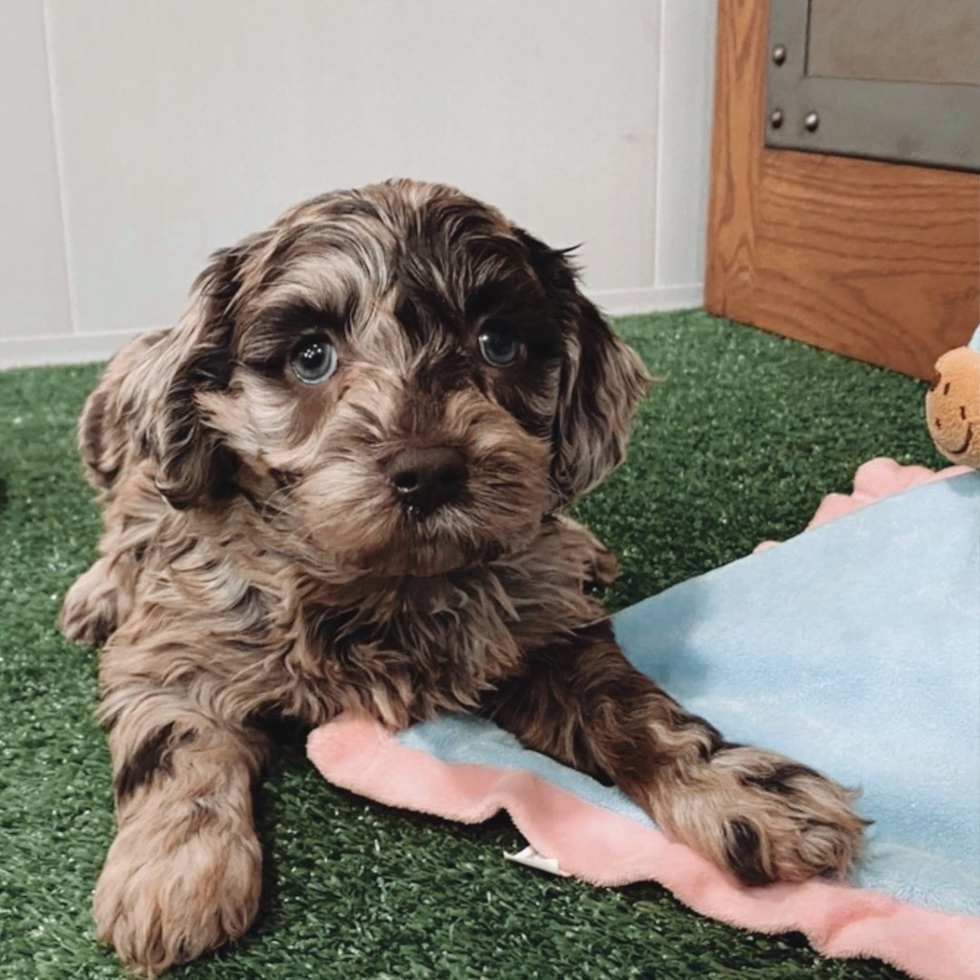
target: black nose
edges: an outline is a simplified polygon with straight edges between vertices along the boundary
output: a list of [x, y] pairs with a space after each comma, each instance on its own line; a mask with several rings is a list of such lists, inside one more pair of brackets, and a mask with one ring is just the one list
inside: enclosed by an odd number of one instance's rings
[[467, 468], [464, 458], [457, 450], [447, 447], [409, 448], [399, 451], [388, 465], [387, 473], [391, 483], [402, 502], [409, 508], [423, 514], [428, 514], [457, 498], [467, 478]]

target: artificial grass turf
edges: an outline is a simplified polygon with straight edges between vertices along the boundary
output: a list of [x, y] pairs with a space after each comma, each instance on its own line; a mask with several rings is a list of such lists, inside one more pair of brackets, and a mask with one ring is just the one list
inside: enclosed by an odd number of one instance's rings
[[[506, 818], [472, 828], [382, 807], [328, 786], [294, 749], [274, 766], [260, 796], [259, 817], [266, 849], [265, 891], [258, 921], [240, 946], [174, 972], [175, 977], [657, 977], [850, 978], [901, 975], [879, 963], [822, 961], [799, 936], [765, 938], [696, 917], [654, 884], [604, 890], [527, 871], [501, 858], [520, 841]], [[697, 313], [620, 320], [619, 331], [640, 351], [653, 374], [663, 379], [640, 411], [627, 465], [575, 510], [621, 557], [625, 574], [608, 599], [616, 609], [749, 552], [758, 541], [799, 533], [825, 493], [848, 487], [856, 466], [877, 455], [942, 466], [923, 425], [920, 383]], [[118, 977], [114, 957], [94, 943], [89, 897], [112, 833], [110, 773], [103, 737], [94, 722], [96, 654], [65, 643], [53, 626], [63, 592], [93, 558], [100, 521], [73, 451], [73, 430], [82, 402], [99, 374], [98, 366], [22, 370], [0, 375], [0, 977]]]

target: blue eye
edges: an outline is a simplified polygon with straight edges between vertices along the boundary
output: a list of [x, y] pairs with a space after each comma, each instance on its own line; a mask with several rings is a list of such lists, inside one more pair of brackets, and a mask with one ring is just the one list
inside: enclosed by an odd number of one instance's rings
[[321, 383], [329, 378], [336, 370], [338, 361], [336, 349], [325, 337], [313, 337], [302, 340], [293, 354], [291, 363], [294, 374], [303, 383], [313, 385]]
[[518, 330], [508, 324], [488, 323], [481, 328], [478, 338], [481, 354], [487, 363], [495, 367], [507, 367], [513, 365], [520, 355], [523, 344]]

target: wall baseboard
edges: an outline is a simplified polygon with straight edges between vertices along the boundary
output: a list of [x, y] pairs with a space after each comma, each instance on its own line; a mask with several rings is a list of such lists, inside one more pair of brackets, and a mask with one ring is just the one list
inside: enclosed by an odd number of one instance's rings
[[66, 365], [105, 361], [130, 340], [155, 328], [149, 327], [144, 330], [82, 334], [69, 333], [31, 337], [0, 338], [0, 370], [13, 368], [52, 365]]
[[[0, 370], [33, 366], [79, 364], [106, 360], [130, 340], [141, 334], [159, 328], [150, 326], [142, 330], [81, 334], [70, 333], [29, 337], [0, 338]], [[621, 316], [683, 309], [702, 306], [703, 284], [695, 283], [681, 286], [655, 286], [639, 288], [589, 291], [589, 296], [607, 316]]]
[[703, 282], [672, 286], [652, 286], [636, 288], [587, 291], [589, 298], [608, 316], [620, 316], [669, 311], [699, 307], [703, 305]]

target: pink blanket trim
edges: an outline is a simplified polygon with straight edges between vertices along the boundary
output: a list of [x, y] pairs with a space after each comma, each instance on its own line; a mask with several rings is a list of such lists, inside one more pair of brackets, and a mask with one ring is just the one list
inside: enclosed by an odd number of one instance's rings
[[[557, 860], [562, 870], [597, 885], [613, 886], [643, 880], [657, 880], [694, 911], [736, 926], [767, 933], [801, 931], [818, 951], [829, 957], [876, 957], [925, 980], [967, 980], [980, 977], [980, 918], [943, 914], [904, 904], [887, 896], [836, 883], [817, 880], [752, 888], [744, 886], [685, 846], [668, 840], [662, 833], [588, 803], [527, 772], [470, 764], [451, 764], [406, 747], [378, 723], [362, 716], [346, 715], [310, 733], [308, 755], [321, 774], [332, 783], [385, 804], [476, 824], [505, 809], [524, 838], [540, 853]], [[967, 471], [961, 466], [935, 473], [922, 467], [905, 467], [886, 459], [875, 459], [858, 469], [853, 495], [830, 495], [821, 505], [810, 526], [834, 519], [884, 496], [929, 481]]]
[[883, 895], [821, 881], [751, 888], [743, 886], [684, 845], [670, 842], [662, 833], [585, 802], [530, 773], [469, 764], [450, 764], [402, 745], [379, 724], [367, 718], [345, 716], [310, 733], [308, 756], [329, 782], [383, 803], [466, 823], [479, 823], [506, 809], [521, 835], [540, 853], [556, 859], [564, 871], [597, 885], [614, 886], [644, 880], [657, 880], [694, 911], [733, 925], [768, 933], [802, 931], [818, 951], [830, 957], [877, 957], [926, 980], [960, 980], [980, 976], [975, 955], [980, 946], [980, 920], [914, 908]]
[[[858, 510], [882, 498], [911, 489], [920, 485], [969, 473], [971, 469], [965, 466], [951, 466], [937, 472], [919, 465], [904, 465], [885, 457], [878, 457], [863, 464], [856, 471], [851, 494], [831, 493], [823, 499], [807, 527], [808, 530]], [[778, 542], [768, 541], [760, 544], [754, 550], [758, 552], [773, 547]]]

